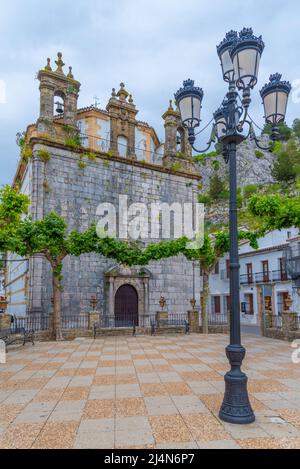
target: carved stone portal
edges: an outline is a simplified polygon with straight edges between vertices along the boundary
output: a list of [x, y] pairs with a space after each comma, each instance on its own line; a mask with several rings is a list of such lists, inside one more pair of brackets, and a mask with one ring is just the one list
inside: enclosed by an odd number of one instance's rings
[[138, 296], [138, 315], [142, 324], [142, 318], [149, 317], [149, 279], [151, 278], [151, 274], [149, 270], [143, 267], [142, 268], [138, 268], [119, 266], [111, 267], [105, 274], [106, 304], [105, 316], [111, 318], [115, 318], [115, 297], [119, 288], [124, 285], [130, 285], [135, 288]]

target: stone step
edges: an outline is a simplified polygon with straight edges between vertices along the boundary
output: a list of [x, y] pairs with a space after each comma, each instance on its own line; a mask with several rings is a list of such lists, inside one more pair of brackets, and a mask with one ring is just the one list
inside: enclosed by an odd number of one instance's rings
[[133, 335], [133, 328], [102, 328], [97, 330], [97, 334], [96, 337], [101, 335], [110, 336], [116, 336]]
[[185, 327], [183, 326], [162, 326], [164, 327], [159, 327], [155, 329], [155, 334], [158, 335], [168, 334], [181, 333], [185, 334]]
[[[133, 328], [102, 328], [97, 330], [97, 336], [133, 336]], [[161, 327], [155, 328], [155, 335], [173, 334], [178, 333], [185, 334], [185, 326], [163, 326]], [[151, 334], [151, 327], [144, 328], [136, 327], [136, 335], [143, 334]]]

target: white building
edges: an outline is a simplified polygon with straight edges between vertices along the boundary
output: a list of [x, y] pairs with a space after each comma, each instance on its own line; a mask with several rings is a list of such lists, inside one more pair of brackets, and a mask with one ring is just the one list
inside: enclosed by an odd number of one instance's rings
[[[250, 247], [249, 242], [242, 243], [239, 248], [240, 262], [240, 290], [241, 312], [241, 322], [245, 324], [260, 324], [260, 319], [264, 310], [272, 310], [275, 315], [280, 317], [284, 309], [287, 309], [285, 302], [288, 297], [293, 299], [290, 311], [300, 312], [300, 298], [289, 275], [286, 271], [284, 259], [284, 249], [290, 243], [300, 242], [299, 230], [295, 228], [280, 230], [273, 231], [258, 240], [259, 248], [256, 250]], [[229, 254], [225, 254], [219, 261], [209, 279], [210, 293], [209, 314], [226, 314], [230, 307], [229, 284]]]
[[0, 267], [0, 296], [5, 296], [5, 273], [4, 269]]

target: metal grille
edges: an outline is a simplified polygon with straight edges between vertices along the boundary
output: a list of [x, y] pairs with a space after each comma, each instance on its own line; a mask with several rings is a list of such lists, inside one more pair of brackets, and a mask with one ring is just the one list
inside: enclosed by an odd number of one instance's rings
[[217, 313], [215, 314], [209, 314], [208, 317], [208, 324], [211, 325], [227, 325], [229, 322], [229, 314], [223, 314]]
[[272, 328], [281, 329], [282, 327], [282, 317], [280, 316], [272, 316], [271, 321], [271, 326]]
[[89, 316], [87, 315], [65, 315], [67, 316], [62, 316], [61, 321], [62, 329], [88, 329], [89, 325]]

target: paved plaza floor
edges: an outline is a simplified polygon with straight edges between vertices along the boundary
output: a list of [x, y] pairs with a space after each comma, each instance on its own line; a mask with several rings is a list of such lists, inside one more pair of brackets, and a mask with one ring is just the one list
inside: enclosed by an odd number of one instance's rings
[[223, 352], [229, 338], [224, 335], [210, 335], [192, 334], [167, 336], [109, 337], [93, 339], [77, 339], [71, 342], [54, 342], [30, 344], [9, 347], [6, 365], [0, 365], [0, 448], [190, 448], [300, 448], [300, 364], [292, 364], [291, 354], [293, 350], [290, 343], [253, 336], [245, 336], [243, 341], [248, 350], [243, 369], [248, 373], [250, 398], [257, 417], [255, 423], [245, 426], [226, 424], [218, 419], [218, 411], [223, 397], [224, 385], [223, 375], [228, 369], [228, 363]]

